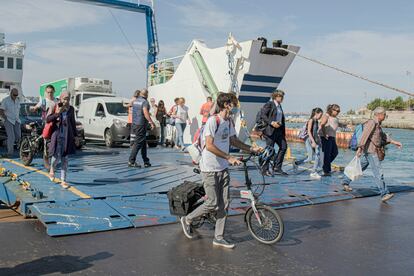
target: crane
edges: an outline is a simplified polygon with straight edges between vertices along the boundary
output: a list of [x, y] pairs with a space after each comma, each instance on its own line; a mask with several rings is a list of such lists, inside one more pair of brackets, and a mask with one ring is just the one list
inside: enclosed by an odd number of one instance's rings
[[136, 3], [132, 1], [110, 0], [68, 0], [66, 1], [78, 2], [95, 5], [124, 10], [135, 12], [144, 13], [146, 17], [147, 41], [148, 48], [147, 55], [147, 69], [152, 63], [156, 62], [159, 49], [158, 39], [157, 35], [154, 10], [152, 1], [149, 1], [151, 5], [145, 4], [141, 4], [140, 1], [135, 1]]

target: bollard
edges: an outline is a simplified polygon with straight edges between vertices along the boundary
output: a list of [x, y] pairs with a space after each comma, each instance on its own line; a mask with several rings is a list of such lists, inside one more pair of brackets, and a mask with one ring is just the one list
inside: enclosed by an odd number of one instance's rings
[[291, 150], [289, 146], [287, 148], [286, 155], [286, 159], [292, 159]]

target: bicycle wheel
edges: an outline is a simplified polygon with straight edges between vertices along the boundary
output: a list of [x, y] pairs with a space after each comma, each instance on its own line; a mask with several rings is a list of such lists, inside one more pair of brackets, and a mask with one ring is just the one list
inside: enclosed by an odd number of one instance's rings
[[29, 138], [25, 137], [21, 142], [19, 151], [20, 159], [22, 160], [23, 164], [27, 166], [30, 165], [33, 159], [34, 155], [34, 153], [31, 148], [31, 144], [29, 140]]
[[257, 205], [256, 208], [260, 217], [261, 225], [252, 208], [249, 209], [246, 214], [246, 222], [249, 230], [253, 237], [258, 241], [265, 244], [273, 244], [277, 242], [283, 237], [284, 227], [282, 219], [276, 211], [270, 207], [265, 205]]

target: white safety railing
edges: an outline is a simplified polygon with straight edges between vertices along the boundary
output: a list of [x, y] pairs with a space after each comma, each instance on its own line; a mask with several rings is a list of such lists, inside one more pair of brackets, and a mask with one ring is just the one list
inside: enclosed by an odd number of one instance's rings
[[0, 45], [0, 53], [4, 54], [11, 55], [23, 56], [24, 54], [25, 44], [23, 43], [12, 43], [14, 44], [9, 43], [5, 43], [5, 44]]
[[148, 69], [148, 86], [154, 86], [152, 85], [162, 84], [170, 80], [173, 76], [184, 55], [180, 56], [174, 57], [173, 58], [165, 59], [158, 61], [150, 65]]

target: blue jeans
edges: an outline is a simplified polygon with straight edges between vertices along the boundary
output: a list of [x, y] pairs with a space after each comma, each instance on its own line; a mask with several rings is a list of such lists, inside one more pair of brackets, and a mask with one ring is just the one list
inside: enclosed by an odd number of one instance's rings
[[314, 164], [312, 172], [317, 172], [317, 169], [322, 167], [323, 161], [322, 163], [323, 156], [321, 150], [321, 145], [317, 144], [316, 148], [313, 148], [311, 144], [310, 140], [309, 138], [305, 140], [305, 144], [307, 152], [307, 158], [300, 160], [297, 161], [296, 164], [300, 164], [307, 163], [313, 161], [314, 161]]
[[308, 137], [305, 141], [305, 145], [307, 153], [307, 158], [302, 162], [306, 162], [305, 163], [309, 162], [313, 160], [314, 150], [311, 144], [311, 142], [309, 138]]
[[56, 150], [55, 154], [52, 156], [51, 165], [53, 169], [54, 174], [55, 173], [59, 160], [61, 163], [61, 177], [60, 179], [65, 182], [66, 182], [68, 166], [68, 155], [64, 156], [64, 145], [65, 139], [60, 137], [59, 137], [57, 141]]
[[321, 154], [321, 145], [319, 144], [318, 143], [315, 149], [313, 149], [313, 155], [314, 165], [312, 170], [313, 174], [315, 172], [317, 172], [318, 168], [321, 168], [323, 163], [323, 156]]
[[183, 138], [184, 131], [186, 127], [186, 123], [176, 123], [175, 126], [177, 131], [176, 138], [176, 146], [179, 146], [184, 147], [184, 143]]
[[163, 145], [165, 141], [165, 131], [166, 127], [162, 125], [160, 127], [160, 145]]
[[[381, 163], [379, 160], [377, 155], [369, 153], [366, 153], [360, 156], [362, 172], [363, 171], [365, 171], [370, 164], [377, 185], [381, 196], [385, 196], [384, 195], [389, 193], [389, 191], [385, 182], [384, 179]], [[343, 185], [348, 185], [352, 182], [351, 181], [345, 174], [344, 181]]]

